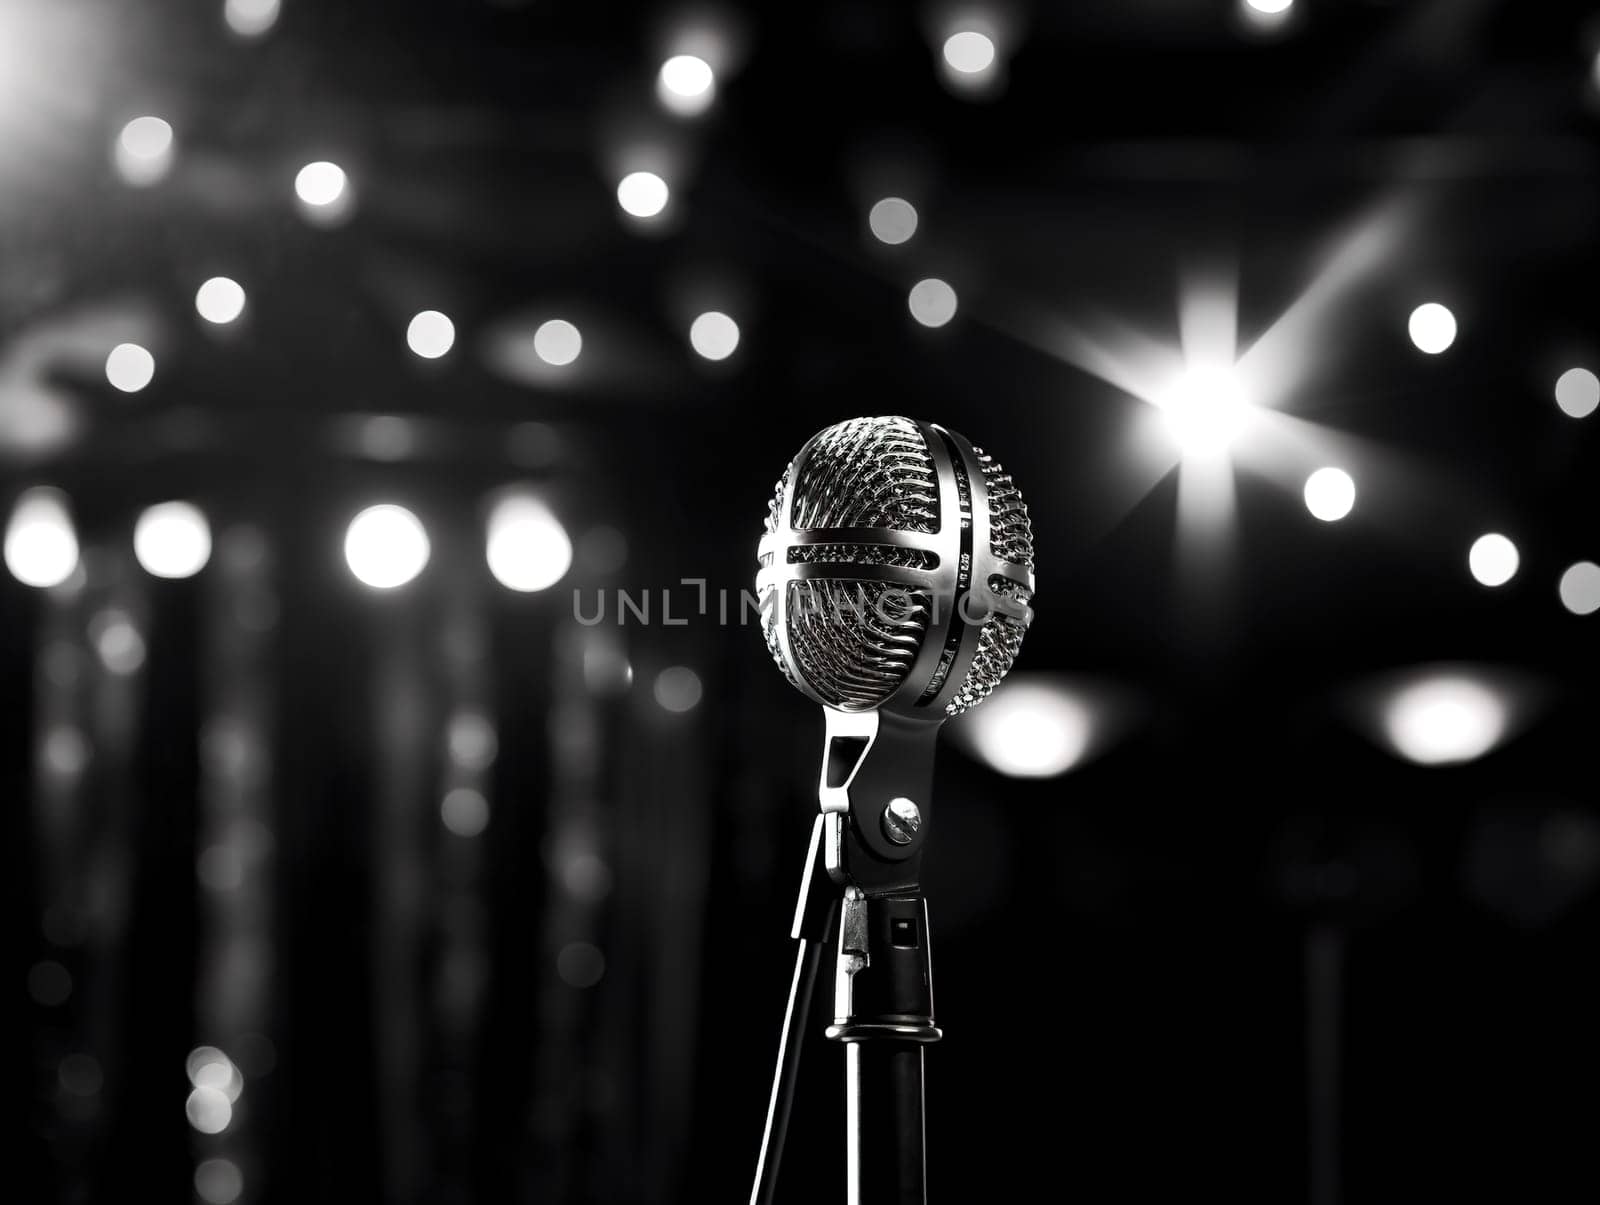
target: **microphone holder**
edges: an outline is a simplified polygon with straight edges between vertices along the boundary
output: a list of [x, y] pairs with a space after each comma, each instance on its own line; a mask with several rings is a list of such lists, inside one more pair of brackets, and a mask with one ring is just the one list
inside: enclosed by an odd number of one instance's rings
[[925, 1205], [924, 1047], [943, 1036], [934, 1023], [928, 915], [920, 887], [921, 855], [927, 832], [937, 721], [907, 719], [887, 711], [848, 712], [827, 708], [826, 748], [819, 788], [821, 811], [814, 823], [791, 932], [798, 945], [797, 961], [751, 1205], [772, 1205], [810, 1001], [825, 944], [836, 948], [832, 1019], [825, 1036], [845, 1045], [847, 1205]]

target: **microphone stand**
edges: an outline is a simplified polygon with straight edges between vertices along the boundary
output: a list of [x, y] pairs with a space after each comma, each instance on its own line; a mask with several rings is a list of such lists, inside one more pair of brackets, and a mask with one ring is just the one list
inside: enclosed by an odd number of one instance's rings
[[822, 813], [815, 819], [791, 934], [798, 943], [797, 962], [750, 1205], [772, 1205], [808, 1011], [824, 943], [836, 942], [833, 1019], [825, 1036], [845, 1045], [847, 1205], [926, 1205], [924, 1085], [924, 1046], [940, 1039], [933, 1012], [928, 912], [919, 883], [938, 723], [875, 712], [847, 713], [829, 708], [827, 714], [827, 749], [819, 792]]

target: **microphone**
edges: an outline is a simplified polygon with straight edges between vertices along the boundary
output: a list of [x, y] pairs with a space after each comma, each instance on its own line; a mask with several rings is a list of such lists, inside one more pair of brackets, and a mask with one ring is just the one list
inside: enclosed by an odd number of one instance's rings
[[1032, 528], [1020, 492], [999, 464], [964, 437], [934, 423], [892, 416], [849, 419], [815, 434], [790, 462], [774, 493], [758, 548], [757, 587], [766, 646], [789, 682], [824, 707], [826, 731], [816, 820], [792, 930], [800, 948], [751, 1203], [772, 1201], [810, 993], [823, 945], [837, 931], [838, 957], [830, 1038], [846, 1044], [847, 1198], [850, 1205], [919, 1205], [925, 1201], [923, 1046], [943, 1036], [934, 1024], [926, 905], [920, 887], [937, 735], [944, 721], [982, 703], [1011, 668], [1033, 616], [1034, 569]]
[[803, 447], [777, 485], [758, 550], [761, 569], [757, 581], [768, 648], [791, 683], [825, 706], [846, 711], [883, 710], [937, 724], [981, 702], [1010, 669], [1032, 617], [1033, 541], [1029, 516], [1016, 485], [999, 464], [965, 438], [934, 424], [898, 417], [848, 419], [817, 434]]
[[998, 463], [964, 437], [935, 424], [898, 416], [849, 419], [817, 433], [794, 458], [776, 487], [758, 549], [757, 590], [767, 647], [790, 682], [825, 708], [827, 742], [818, 794], [824, 818], [850, 818], [828, 826], [827, 869], [835, 882], [867, 891], [915, 886], [927, 829], [934, 746], [941, 723], [982, 702], [1010, 669], [1033, 617], [1033, 535], [1026, 507], [1014, 482]]

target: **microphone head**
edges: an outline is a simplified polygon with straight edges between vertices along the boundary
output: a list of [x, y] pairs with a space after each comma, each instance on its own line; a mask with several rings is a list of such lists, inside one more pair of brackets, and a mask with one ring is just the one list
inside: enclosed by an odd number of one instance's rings
[[978, 447], [948, 429], [901, 416], [850, 419], [817, 433], [790, 463], [772, 499], [758, 553], [757, 583], [767, 647], [792, 684], [825, 706], [847, 711], [883, 710], [936, 724], [982, 702], [1010, 669], [1032, 617], [1033, 540], [1026, 508], [1011, 477]]

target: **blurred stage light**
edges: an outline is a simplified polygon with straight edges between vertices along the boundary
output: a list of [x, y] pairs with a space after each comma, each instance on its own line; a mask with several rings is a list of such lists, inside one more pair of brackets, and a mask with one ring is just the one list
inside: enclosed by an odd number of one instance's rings
[[174, 501], [151, 506], [138, 517], [134, 533], [134, 549], [140, 565], [153, 576], [171, 579], [186, 578], [197, 574], [208, 562], [212, 547], [211, 533], [205, 514], [188, 502]]
[[144, 664], [147, 652], [144, 638], [130, 615], [126, 611], [112, 607], [96, 613], [89, 622], [89, 635], [101, 663], [109, 673], [119, 676], [126, 676], [136, 673]]
[[103, 1086], [104, 1078], [99, 1062], [90, 1054], [79, 1052], [64, 1057], [58, 1066], [58, 1081], [63, 1090], [75, 1096], [87, 1097], [97, 1095]]
[[1410, 315], [1408, 329], [1411, 340], [1418, 349], [1428, 354], [1438, 354], [1448, 349], [1454, 342], [1457, 332], [1456, 319], [1450, 310], [1442, 304], [1430, 302], [1419, 306]]
[[585, 685], [591, 694], [602, 697], [621, 694], [631, 685], [633, 678], [632, 667], [619, 644], [608, 640], [592, 640], [583, 647], [583, 670]]
[[245, 881], [245, 866], [239, 851], [223, 843], [206, 846], [196, 858], [196, 876], [200, 883], [210, 891], [224, 892], [238, 890]]
[[1023, 674], [1004, 681], [982, 705], [959, 719], [956, 740], [997, 773], [1016, 778], [1041, 778], [1061, 775], [1084, 759], [1095, 733], [1096, 723], [1091, 705], [1060, 682], [1038, 675]]
[[1564, 413], [1573, 418], [1584, 418], [1595, 412], [1600, 406], [1600, 379], [1590, 370], [1580, 367], [1574, 367], [1561, 374], [1557, 381], [1554, 393], [1557, 404]]
[[83, 733], [77, 728], [65, 724], [52, 727], [45, 739], [42, 751], [43, 765], [50, 773], [65, 777], [77, 776], [86, 768], [90, 755], [89, 744]]
[[654, 686], [654, 696], [657, 702], [664, 710], [675, 713], [682, 713], [692, 710], [700, 702], [703, 692], [702, 681], [693, 669], [683, 666], [673, 666], [662, 670], [657, 676]]
[[197, 290], [195, 301], [196, 310], [203, 319], [214, 324], [223, 325], [231, 323], [240, 317], [246, 304], [246, 295], [241, 285], [229, 278], [220, 276], [208, 279]]
[[1484, 586], [1497, 587], [1509, 582], [1516, 573], [1519, 566], [1519, 553], [1514, 543], [1504, 535], [1497, 533], [1488, 533], [1478, 538], [1471, 546], [1469, 552], [1469, 568], [1473, 577]]
[[4, 559], [12, 575], [22, 584], [38, 588], [52, 588], [65, 583], [78, 567], [79, 546], [67, 507], [66, 495], [57, 490], [46, 487], [35, 487], [24, 492], [15, 503], [5, 534]]
[[431, 550], [428, 536], [421, 522], [412, 512], [398, 505], [382, 504], [367, 508], [352, 519], [347, 530], [344, 547], [347, 563], [353, 575], [363, 584], [376, 589], [392, 589], [410, 582], [427, 566]]
[[563, 857], [557, 870], [562, 884], [573, 897], [586, 902], [596, 902], [608, 895], [612, 887], [613, 877], [609, 866], [597, 855], [592, 852], [577, 851]]
[[45, 1007], [55, 1007], [65, 1002], [70, 996], [72, 989], [72, 978], [65, 966], [55, 960], [43, 960], [33, 964], [28, 973], [27, 979], [28, 993], [36, 1004]]
[[226, 0], [224, 7], [224, 18], [229, 27], [237, 34], [247, 37], [255, 37], [266, 33], [277, 21], [281, 7], [280, 0]]
[[146, 115], [131, 120], [122, 129], [115, 145], [114, 159], [119, 173], [128, 184], [141, 187], [156, 183], [169, 172], [175, 155], [175, 141], [172, 126], [160, 117]]
[[591, 943], [575, 942], [567, 945], [559, 952], [557, 959], [557, 970], [562, 980], [571, 986], [581, 988], [593, 987], [602, 979], [605, 969], [605, 960], [602, 952]]
[[561, 319], [551, 319], [541, 324], [535, 331], [533, 342], [535, 354], [547, 364], [558, 367], [569, 365], [579, 357], [582, 347], [582, 338], [579, 329], [571, 322]]
[[1184, 457], [1209, 458], [1224, 455], [1247, 425], [1251, 406], [1239, 374], [1232, 367], [1189, 367], [1155, 400], [1169, 434]]
[[486, 770], [493, 762], [498, 752], [498, 738], [492, 722], [484, 714], [468, 711], [453, 716], [448, 726], [447, 743], [451, 760], [458, 766], [469, 771], [480, 772]]
[[233, 1161], [223, 1158], [205, 1159], [195, 1167], [193, 1182], [196, 1195], [208, 1205], [231, 1205], [241, 1196], [244, 1186], [242, 1172]]
[[1600, 565], [1586, 561], [1573, 564], [1562, 575], [1559, 585], [1559, 595], [1564, 606], [1575, 615], [1589, 615], [1600, 609]]
[[623, 177], [617, 187], [617, 197], [620, 207], [631, 216], [642, 219], [652, 218], [660, 214], [667, 204], [669, 197], [669, 185], [659, 176], [649, 171], [636, 171]]
[[991, 38], [983, 33], [972, 30], [964, 30], [951, 34], [946, 40], [943, 47], [943, 58], [951, 69], [964, 75], [977, 75], [988, 71], [993, 67], [996, 57], [996, 48]]
[[519, 494], [504, 498], [494, 506], [487, 524], [486, 559], [492, 574], [504, 586], [518, 592], [537, 592], [553, 586], [567, 573], [572, 563], [573, 549], [566, 529], [545, 503], [536, 497]]
[[410, 321], [407, 331], [407, 343], [412, 352], [425, 359], [439, 359], [449, 352], [455, 340], [454, 323], [443, 313], [433, 310], [426, 310], [415, 315]]
[[142, 346], [134, 343], [122, 343], [115, 346], [108, 355], [105, 364], [105, 374], [109, 383], [118, 390], [127, 393], [140, 392], [152, 382], [155, 371], [155, 361], [151, 352]]
[[1346, 471], [1335, 467], [1325, 467], [1317, 470], [1308, 477], [1304, 487], [1305, 505], [1314, 517], [1327, 522], [1337, 521], [1347, 516], [1353, 508], [1356, 493], [1354, 481]]
[[203, 1045], [193, 1049], [186, 1058], [186, 1073], [192, 1085], [197, 1088], [218, 1091], [230, 1103], [238, 1100], [244, 1086], [242, 1074], [227, 1054], [215, 1046]]
[[456, 788], [447, 793], [441, 803], [441, 821], [452, 834], [464, 837], [476, 837], [484, 832], [489, 822], [490, 812], [488, 801], [481, 792], [468, 788]]
[[660, 69], [658, 77], [658, 96], [668, 109], [682, 116], [693, 116], [703, 112], [709, 107], [714, 97], [715, 75], [709, 63], [696, 55], [682, 54], [667, 59]]
[[359, 454], [373, 460], [388, 463], [396, 463], [415, 456], [423, 440], [416, 421], [406, 416], [378, 414], [363, 417], [354, 416], [353, 444]]
[[908, 296], [908, 307], [915, 320], [922, 325], [932, 328], [942, 327], [951, 321], [957, 311], [957, 296], [952, 286], [939, 278], [926, 278], [913, 285]]
[[875, 203], [869, 213], [869, 227], [873, 235], [881, 242], [891, 245], [900, 245], [912, 238], [916, 230], [918, 221], [917, 211], [910, 202], [898, 197], [886, 197]]
[[334, 204], [343, 196], [347, 182], [346, 172], [336, 164], [326, 161], [316, 161], [302, 167], [295, 179], [295, 191], [300, 200], [311, 206], [322, 207]]
[[195, 1087], [188, 1096], [186, 1103], [186, 1114], [190, 1124], [197, 1131], [204, 1134], [217, 1134], [226, 1129], [232, 1119], [232, 1105], [227, 1096], [216, 1088], [206, 1087]]
[[1391, 746], [1401, 757], [1421, 765], [1457, 764], [1477, 759], [1496, 747], [1506, 735], [1511, 712], [1504, 694], [1489, 684], [1463, 672], [1440, 671], [1415, 680], [1392, 692], [1383, 709], [1383, 729]]
[[328, 161], [315, 161], [302, 167], [296, 175], [294, 187], [303, 215], [315, 224], [326, 226], [337, 224], [348, 214], [352, 202], [347, 174], [339, 165]]
[[700, 356], [713, 361], [721, 361], [732, 355], [738, 345], [740, 333], [737, 323], [729, 315], [716, 311], [709, 311], [696, 316], [691, 325], [689, 335], [691, 346]]
[[1245, 25], [1259, 31], [1269, 33], [1283, 29], [1293, 16], [1293, 0], [1238, 0], [1238, 12]]

